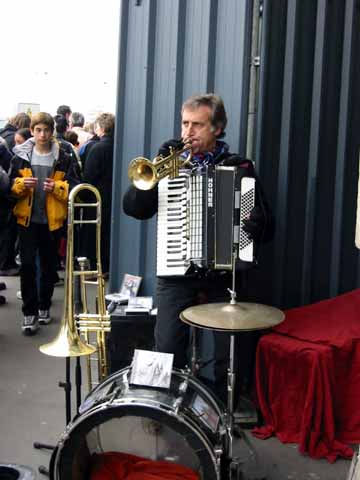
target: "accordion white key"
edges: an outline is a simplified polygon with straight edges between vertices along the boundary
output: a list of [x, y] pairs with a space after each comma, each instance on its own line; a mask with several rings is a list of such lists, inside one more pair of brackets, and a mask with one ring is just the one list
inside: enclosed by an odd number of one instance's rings
[[199, 171], [181, 171], [179, 177], [174, 179], [164, 178], [158, 183], [159, 195], [157, 237], [157, 276], [171, 276], [186, 275], [195, 269], [224, 270], [232, 270], [234, 259], [236, 269], [248, 268], [253, 262], [254, 245], [242, 227], [242, 221], [250, 214], [255, 202], [255, 179], [247, 175], [246, 169], [221, 166], [208, 166]]

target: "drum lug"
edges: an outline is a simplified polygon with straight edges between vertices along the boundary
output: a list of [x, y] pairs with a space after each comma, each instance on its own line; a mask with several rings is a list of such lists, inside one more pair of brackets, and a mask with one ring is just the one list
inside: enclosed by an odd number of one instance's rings
[[185, 394], [188, 388], [189, 382], [189, 377], [188, 377], [183, 381], [181, 382], [178, 388], [179, 397], [177, 398], [176, 399], [173, 405], [175, 415], [179, 415], [178, 414], [179, 409], [183, 402]]
[[182, 405], [184, 397], [182, 395], [175, 400], [173, 404], [174, 412], [175, 416], [178, 416], [180, 407]]
[[183, 396], [184, 396], [188, 388], [189, 382], [189, 378], [185, 378], [187, 379], [180, 383], [178, 390], [182, 397]]
[[240, 464], [238, 461], [234, 460], [232, 460], [229, 466], [229, 480], [244, 480], [244, 477], [240, 469]]
[[217, 444], [214, 448], [215, 459], [217, 474], [218, 479], [221, 479], [221, 463], [223, 455], [223, 449], [218, 445]]

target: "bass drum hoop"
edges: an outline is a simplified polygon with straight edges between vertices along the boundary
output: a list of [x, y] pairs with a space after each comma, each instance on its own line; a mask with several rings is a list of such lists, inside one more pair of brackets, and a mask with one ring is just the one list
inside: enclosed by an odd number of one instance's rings
[[[220, 480], [221, 463], [226, 462], [226, 448], [222, 453], [221, 458], [217, 457], [214, 449], [219, 446], [212, 443], [202, 429], [200, 424], [196, 423], [190, 416], [178, 415], [168, 406], [150, 399], [139, 399], [135, 395], [124, 398], [118, 398], [112, 401], [104, 401], [79, 414], [67, 428], [55, 449], [50, 460], [50, 479], [55, 480], [71, 479], [72, 475], [72, 461], [74, 457], [74, 453], [89, 432], [111, 419], [132, 416], [140, 416], [163, 423], [185, 438], [193, 451], [197, 455], [199, 463], [202, 469], [202, 480]], [[219, 416], [219, 423], [224, 423], [223, 413], [217, 404], [211, 391], [204, 385], [183, 371], [174, 369], [175, 374], [179, 375], [183, 379], [187, 378], [200, 390], [207, 400], [211, 399], [211, 405]], [[103, 386], [109, 384], [132, 368], [127, 367], [111, 375], [88, 394], [88, 398]]]

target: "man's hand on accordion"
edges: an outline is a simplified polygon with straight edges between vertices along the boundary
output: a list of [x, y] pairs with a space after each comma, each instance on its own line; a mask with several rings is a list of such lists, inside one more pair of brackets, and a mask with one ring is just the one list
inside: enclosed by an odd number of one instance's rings
[[163, 143], [160, 147], [158, 153], [159, 156], [166, 157], [171, 154], [170, 150], [172, 147], [172, 150], [179, 150], [183, 148], [184, 144], [181, 140], [177, 139], [172, 139]]
[[236, 154], [233, 154], [222, 160], [221, 165], [226, 166], [238, 167], [247, 168], [251, 171], [253, 171], [253, 165], [252, 161], [241, 156]]
[[266, 216], [262, 210], [260, 206], [255, 206], [251, 211], [249, 217], [243, 220], [243, 230], [248, 234], [249, 238], [257, 242], [261, 241], [265, 231], [266, 225]]

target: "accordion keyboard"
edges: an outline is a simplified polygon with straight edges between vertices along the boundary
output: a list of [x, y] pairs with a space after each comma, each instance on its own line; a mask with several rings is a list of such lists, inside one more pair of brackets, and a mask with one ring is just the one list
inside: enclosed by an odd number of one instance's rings
[[189, 239], [187, 216], [187, 207], [188, 191], [187, 186], [189, 179], [189, 175], [181, 172], [180, 176], [172, 180], [166, 178], [159, 182], [159, 201], [157, 231], [157, 275], [161, 276], [176, 275], [184, 275], [189, 265], [187, 261], [190, 246]]

